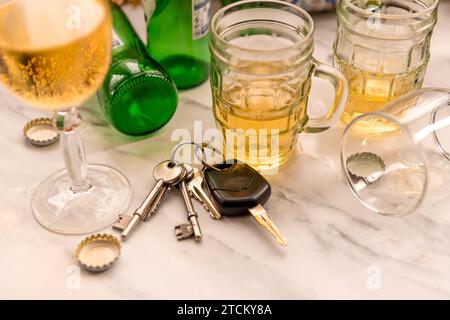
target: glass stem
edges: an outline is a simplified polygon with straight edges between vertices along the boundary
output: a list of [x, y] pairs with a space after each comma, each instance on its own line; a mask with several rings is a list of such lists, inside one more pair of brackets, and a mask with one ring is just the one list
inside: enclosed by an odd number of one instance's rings
[[60, 132], [61, 147], [68, 174], [71, 180], [71, 190], [76, 193], [88, 191], [92, 187], [87, 178], [87, 167], [85, 151], [78, 128], [81, 123], [81, 117], [73, 107], [70, 111], [58, 112], [55, 116], [55, 126]]

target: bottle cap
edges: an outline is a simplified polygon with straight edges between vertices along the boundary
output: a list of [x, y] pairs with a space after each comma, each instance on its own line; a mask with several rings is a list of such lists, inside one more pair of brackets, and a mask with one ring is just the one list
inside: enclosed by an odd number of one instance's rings
[[27, 141], [36, 146], [47, 146], [52, 144], [56, 142], [59, 137], [59, 133], [57, 129], [53, 126], [53, 122], [51, 118], [38, 118], [28, 122], [24, 127], [23, 130], [24, 135]]
[[90, 236], [89, 236], [79, 243], [76, 252], [76, 258], [81, 267], [89, 271], [96, 272], [101, 272], [111, 268], [114, 263], [116, 262], [120, 255], [121, 249], [120, 241], [112, 235], [108, 234], [95, 234]]
[[383, 175], [385, 171], [386, 167], [384, 162], [382, 158], [375, 154], [370, 152], [363, 152], [354, 154], [348, 157], [346, 161], [346, 166], [349, 173], [351, 177], [354, 181], [362, 181], [368, 185], [373, 183], [379, 180]]

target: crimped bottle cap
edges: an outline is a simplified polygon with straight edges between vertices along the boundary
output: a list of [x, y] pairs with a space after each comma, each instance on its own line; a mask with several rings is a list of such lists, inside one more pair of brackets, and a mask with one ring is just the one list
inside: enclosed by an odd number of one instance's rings
[[347, 170], [354, 181], [358, 181], [362, 180], [367, 184], [371, 184], [377, 181], [382, 177], [384, 173], [386, 168], [384, 160], [379, 156], [374, 153], [368, 152], [364, 152], [362, 153], [357, 153], [352, 155], [347, 158], [346, 163]]
[[24, 135], [27, 141], [36, 146], [47, 146], [52, 144], [56, 142], [59, 137], [59, 133], [57, 129], [53, 126], [53, 122], [51, 118], [38, 118], [28, 122], [24, 127], [23, 130]]
[[89, 271], [96, 272], [101, 272], [111, 268], [114, 263], [116, 262], [120, 255], [121, 249], [120, 241], [112, 235], [108, 234], [95, 234], [90, 236], [89, 236], [79, 243], [76, 252], [76, 258], [81, 267]]

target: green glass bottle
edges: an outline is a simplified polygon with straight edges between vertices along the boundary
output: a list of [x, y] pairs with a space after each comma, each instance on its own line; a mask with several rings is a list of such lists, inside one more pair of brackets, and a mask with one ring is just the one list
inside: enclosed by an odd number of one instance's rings
[[147, 48], [152, 57], [163, 65], [174, 80], [178, 88], [184, 89], [196, 86], [208, 79], [210, 61], [209, 46], [210, 0], [144, 0], [145, 16], [146, 16], [148, 37], [147, 42]]
[[139, 38], [121, 8], [111, 3], [111, 8], [113, 20], [113, 55], [111, 67], [99, 94], [99, 98], [108, 119], [117, 130], [124, 134], [134, 136], [142, 136], [147, 135], [163, 127], [175, 113], [178, 101], [176, 86], [162, 66], [152, 59], [146, 51], [145, 45]]

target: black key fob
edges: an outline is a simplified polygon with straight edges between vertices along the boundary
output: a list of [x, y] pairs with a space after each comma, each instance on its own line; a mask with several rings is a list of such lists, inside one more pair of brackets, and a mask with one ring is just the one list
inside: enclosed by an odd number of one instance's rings
[[208, 168], [204, 170], [204, 178], [212, 199], [224, 216], [235, 216], [249, 214], [248, 209], [259, 205], [263, 205], [269, 198], [271, 194], [271, 187], [268, 181], [254, 169], [248, 165], [243, 163], [236, 163], [236, 160], [232, 165], [226, 162], [214, 166], [222, 171], [219, 171]]

